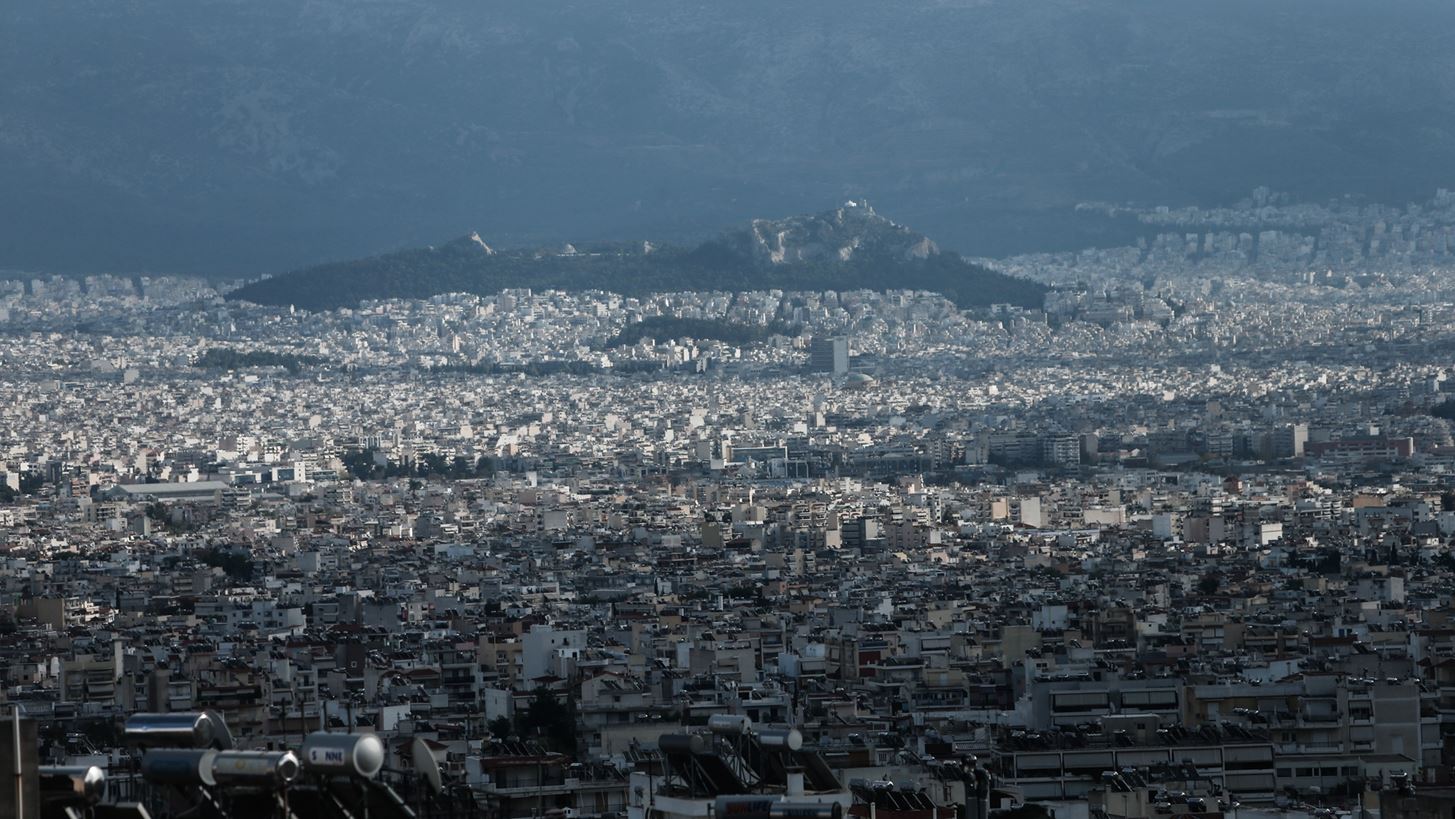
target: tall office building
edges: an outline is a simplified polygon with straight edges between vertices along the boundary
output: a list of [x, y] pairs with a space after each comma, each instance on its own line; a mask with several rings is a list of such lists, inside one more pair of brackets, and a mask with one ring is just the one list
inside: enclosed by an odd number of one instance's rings
[[809, 370], [815, 372], [827, 372], [837, 376], [847, 374], [849, 370], [849, 355], [848, 338], [840, 336], [832, 337], [814, 338], [810, 347]]
[[1283, 458], [1303, 456], [1309, 439], [1309, 425], [1305, 423], [1296, 423], [1278, 428], [1273, 434], [1273, 456]]
[[1047, 464], [1064, 465], [1079, 465], [1081, 461], [1082, 442], [1079, 436], [1069, 435], [1053, 435], [1044, 437], [1041, 442], [1042, 446], [1042, 461]]

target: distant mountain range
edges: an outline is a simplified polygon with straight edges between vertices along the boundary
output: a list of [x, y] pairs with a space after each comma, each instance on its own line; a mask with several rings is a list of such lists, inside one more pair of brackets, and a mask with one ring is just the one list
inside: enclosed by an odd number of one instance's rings
[[565, 235], [594, 241], [639, 234], [680, 243], [762, 213], [796, 213], [859, 196], [972, 257], [1129, 242], [1136, 227], [1071, 210], [1083, 201], [1229, 205], [1262, 184], [1310, 202], [1351, 193], [1401, 205], [1455, 184], [1455, 3], [1439, 0], [538, 0], [523, 3], [468, 0], [46, 0], [7, 3], [0, 31], [0, 267], [53, 272], [150, 272], [253, 276], [417, 246], [485, 224], [496, 247], [528, 247]]
[[546, 249], [498, 251], [475, 232], [442, 245], [322, 265], [254, 282], [227, 295], [229, 299], [317, 310], [356, 306], [360, 301], [391, 298], [425, 298], [450, 291], [488, 295], [510, 288], [605, 290], [631, 295], [688, 290], [783, 290], [917, 289], [941, 292], [965, 308], [1006, 302], [1029, 307], [1040, 306], [1045, 289], [1043, 285], [995, 272], [943, 251], [929, 238], [876, 213], [867, 202], [852, 202], [822, 214], [776, 219], [755, 219], [748, 225], [694, 246], [655, 245], [650, 242], [568, 245]]

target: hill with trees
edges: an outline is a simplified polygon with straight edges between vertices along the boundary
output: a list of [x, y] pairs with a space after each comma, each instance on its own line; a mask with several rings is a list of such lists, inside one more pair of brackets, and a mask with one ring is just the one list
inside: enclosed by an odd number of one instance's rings
[[441, 245], [322, 265], [254, 282], [227, 295], [230, 299], [316, 310], [357, 306], [361, 301], [397, 298], [422, 298], [453, 292], [487, 295], [514, 288], [612, 291], [628, 295], [681, 291], [913, 289], [941, 292], [962, 307], [981, 307], [1000, 302], [1039, 308], [1046, 288], [1042, 285], [996, 272], [942, 250], [926, 237], [876, 214], [866, 203], [851, 203], [827, 213], [776, 220], [761, 219], [693, 247], [658, 246], [645, 242], [498, 252], [474, 234]]

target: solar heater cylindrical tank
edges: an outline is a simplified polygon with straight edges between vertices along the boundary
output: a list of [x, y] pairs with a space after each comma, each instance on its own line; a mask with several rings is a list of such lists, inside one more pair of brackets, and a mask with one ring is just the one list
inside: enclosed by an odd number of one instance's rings
[[205, 748], [227, 749], [231, 747], [231, 736], [222, 717], [214, 712], [152, 713], [137, 713], [128, 718], [124, 727], [124, 736], [128, 742], [144, 747]]
[[775, 804], [773, 810], [770, 814], [770, 819], [843, 819], [843, 808], [838, 802], [805, 802], [783, 801]]
[[664, 734], [659, 737], [658, 744], [661, 751], [667, 755], [699, 754], [706, 753], [708, 749], [706, 738], [699, 734]]
[[719, 796], [713, 805], [715, 819], [843, 819], [843, 807], [837, 802], [784, 801], [771, 796], [742, 795], [738, 796]]
[[710, 717], [707, 724], [708, 728], [712, 733], [729, 736], [737, 736], [747, 733], [751, 728], [751, 720], [745, 715], [717, 714]]
[[98, 766], [40, 766], [38, 771], [40, 789], [43, 797], [80, 800], [88, 804], [95, 804], [104, 797], [106, 788], [106, 773]]
[[307, 737], [302, 748], [302, 764], [309, 772], [331, 775], [348, 776], [370, 780], [377, 775], [384, 763], [384, 747], [379, 738], [372, 734], [354, 734], [315, 732]]
[[270, 751], [222, 751], [212, 761], [212, 776], [220, 784], [235, 784], [271, 788], [284, 786], [296, 779], [300, 772], [300, 761], [291, 751], [274, 752]]
[[177, 749], [151, 749], [144, 754], [141, 765], [142, 777], [151, 783], [184, 786], [212, 786], [217, 784], [213, 774], [213, 760], [219, 752], [215, 750]]
[[774, 728], [772, 729], [759, 729], [756, 734], [759, 744], [767, 748], [784, 749], [790, 751], [799, 751], [803, 745], [803, 735], [797, 728]]

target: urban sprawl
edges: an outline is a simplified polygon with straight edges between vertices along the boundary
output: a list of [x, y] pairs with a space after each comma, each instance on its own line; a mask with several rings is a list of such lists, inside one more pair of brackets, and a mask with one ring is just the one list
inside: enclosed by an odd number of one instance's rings
[[[1134, 246], [993, 260], [995, 268], [1053, 285], [1042, 308], [961, 309], [931, 292], [689, 292], [630, 298], [605, 292], [507, 291], [488, 298], [454, 294], [315, 314], [224, 300], [228, 285], [184, 277], [15, 275], [0, 285], [0, 711], [44, 783], [67, 771], [75, 788], [39, 802], [176, 815], [262, 815], [249, 798], [305, 816], [769, 817], [1149, 819], [1156, 816], [1447, 817], [1455, 804], [1455, 438], [1455, 196], [1417, 206], [1295, 205], [1263, 190], [1235, 209], [1135, 211], [1151, 233]], [[785, 330], [745, 345], [693, 337], [614, 340], [638, 322], [672, 318]], [[392, 808], [327, 786], [330, 766], [400, 796]]]

